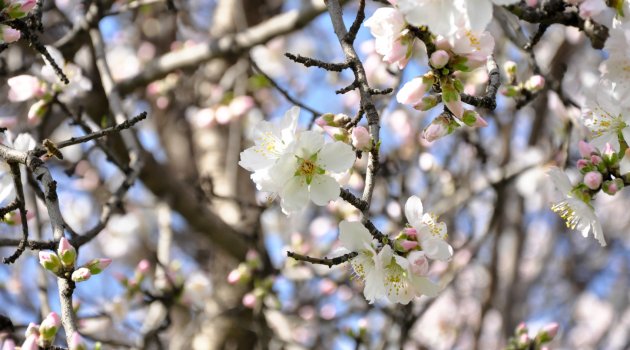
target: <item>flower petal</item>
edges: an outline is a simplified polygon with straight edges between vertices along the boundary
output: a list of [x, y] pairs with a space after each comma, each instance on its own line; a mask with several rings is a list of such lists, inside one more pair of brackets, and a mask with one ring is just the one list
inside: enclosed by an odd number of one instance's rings
[[356, 158], [356, 155], [351, 146], [340, 141], [335, 142], [324, 145], [321, 149], [318, 156], [317, 164], [324, 169], [334, 173], [339, 173], [347, 171], [353, 164]]
[[317, 175], [314, 176], [310, 186], [311, 198], [316, 205], [323, 206], [327, 204], [331, 201], [339, 197], [340, 193], [340, 187], [336, 180], [331, 177], [327, 175]]
[[428, 258], [436, 260], [447, 261], [451, 259], [453, 255], [453, 250], [451, 246], [445, 241], [439, 238], [429, 238], [421, 242], [422, 249], [426, 254]]
[[365, 243], [369, 244], [371, 242], [372, 238], [368, 230], [359, 222], [352, 222], [344, 220], [339, 225], [340, 229], [339, 238], [343, 246], [347, 248], [352, 251], [357, 251], [365, 249]]
[[270, 166], [274, 164], [275, 160], [270, 158], [266, 157], [255, 149], [255, 147], [251, 147], [240, 153], [240, 160], [238, 164], [242, 167], [249, 171], [254, 171], [262, 169]]
[[309, 158], [320, 150], [324, 144], [324, 137], [322, 133], [317, 131], [304, 131], [299, 133], [298, 137], [296, 155], [302, 158]]
[[287, 214], [302, 210], [307, 204], [309, 200], [309, 193], [307, 183], [300, 177], [295, 176], [288, 181], [279, 195], [282, 197], [281, 204], [283, 211]]
[[554, 167], [549, 170], [548, 174], [551, 178], [556, 187], [565, 195], [570, 195], [573, 188], [567, 175], [563, 171], [556, 167]]
[[423, 215], [423, 206], [420, 198], [416, 196], [411, 196], [405, 204], [405, 215], [410, 225], [417, 228], [421, 224]]
[[420, 276], [412, 276], [410, 281], [417, 295], [425, 295], [429, 297], [433, 297], [437, 296], [441, 289], [438, 285], [430, 281], [428, 278]]

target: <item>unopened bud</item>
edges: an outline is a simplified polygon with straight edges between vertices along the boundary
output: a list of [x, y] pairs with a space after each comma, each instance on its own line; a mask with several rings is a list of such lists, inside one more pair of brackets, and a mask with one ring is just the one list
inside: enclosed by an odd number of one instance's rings
[[543, 76], [539, 75], [536, 75], [532, 76], [526, 81], [524, 85], [525, 89], [526, 89], [532, 92], [536, 92], [541, 90], [543, 89], [545, 84], [545, 80]]
[[57, 253], [60, 259], [63, 266], [67, 268], [72, 268], [76, 260], [77, 255], [76, 250], [65, 237], [62, 237], [59, 243]]
[[403, 251], [409, 251], [414, 249], [418, 247], [418, 242], [414, 240], [402, 240], [398, 242], [398, 244]]
[[444, 50], [437, 50], [431, 54], [430, 61], [431, 66], [434, 68], [439, 68], [437, 69], [444, 67], [448, 62], [450, 58], [449, 54]]
[[256, 306], [257, 300], [256, 296], [252, 293], [251, 292], [245, 294], [242, 299], [242, 304], [246, 307], [250, 309], [252, 309]]
[[4, 25], [0, 25], [0, 42], [7, 43], [11, 43], [16, 41], [20, 39], [21, 35], [21, 32], [8, 26]]
[[81, 267], [73, 272], [71, 276], [71, 279], [75, 282], [80, 282], [88, 280], [91, 276], [91, 273], [89, 269], [84, 267]]
[[584, 184], [589, 188], [593, 190], [595, 190], [599, 188], [602, 182], [603, 178], [601, 173], [597, 171], [592, 171], [585, 174], [584, 179]]
[[512, 80], [512, 77], [516, 75], [517, 71], [517, 64], [513, 61], [506, 61], [503, 66], [504, 71], [509, 80]]
[[99, 259], [94, 259], [85, 264], [86, 265], [82, 266], [90, 270], [91, 275], [95, 275], [100, 273], [111, 264], [112, 260], [113, 259], [105, 258], [97, 258]]
[[518, 335], [528, 333], [528, 329], [525, 323], [524, 322], [520, 322], [517, 326], [515, 330], [515, 333]]
[[415, 239], [417, 236], [417, 231], [415, 228], [409, 227], [405, 227], [403, 230], [404, 234], [408, 237], [406, 238]]
[[37, 350], [39, 349], [38, 342], [38, 335], [33, 334], [28, 336], [27, 336], [24, 342], [21, 347], [21, 350]]
[[145, 274], [148, 272], [149, 272], [151, 266], [150, 262], [146, 259], [142, 259], [138, 264], [136, 268], [136, 271], [140, 274]]
[[554, 322], [547, 325], [538, 333], [536, 337], [537, 341], [539, 344], [543, 344], [549, 342], [554, 339], [554, 338], [557, 334], [559, 330], [559, 324], [555, 322]]
[[617, 179], [604, 181], [602, 184], [602, 190], [606, 193], [610, 195], [614, 195], [624, 187], [624, 184], [622, 179], [618, 178]]
[[39, 261], [42, 266], [46, 269], [56, 274], [60, 272], [62, 267], [61, 262], [58, 256], [53, 252], [43, 251], [39, 251]]
[[582, 170], [583, 169], [589, 165], [589, 162], [585, 159], [580, 159], [576, 162], [576, 166], [578, 170]]
[[43, 100], [39, 100], [32, 105], [31, 106], [28, 112], [27, 119], [28, 117], [29, 122], [43, 118], [45, 116], [49, 109], [50, 105], [47, 101]]
[[449, 134], [450, 133], [449, 126], [449, 122], [447, 118], [442, 115], [432, 121], [432, 122], [428, 127], [423, 130], [423, 136], [427, 141], [432, 142], [436, 140]]
[[40, 340], [44, 347], [51, 345], [54, 341], [57, 332], [61, 324], [61, 320], [57, 313], [51, 312], [42, 322], [39, 328]]
[[352, 131], [352, 144], [357, 150], [368, 151], [371, 149], [372, 142], [371, 141], [371, 137], [368, 130], [362, 126], [355, 126]]

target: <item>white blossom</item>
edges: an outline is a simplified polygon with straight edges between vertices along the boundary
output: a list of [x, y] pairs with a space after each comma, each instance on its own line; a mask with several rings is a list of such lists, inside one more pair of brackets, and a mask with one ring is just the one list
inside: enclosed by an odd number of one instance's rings
[[424, 213], [422, 203], [419, 197], [413, 196], [407, 200], [405, 207], [405, 215], [410, 225], [416, 230], [418, 242], [428, 258], [445, 261], [449, 260], [453, 255], [453, 248], [446, 242], [447, 234], [447, 229], [445, 223], [437, 221], [437, 217], [429, 213]]
[[556, 186], [563, 194], [566, 198], [550, 207], [552, 210], [560, 215], [565, 221], [568, 228], [575, 229], [581, 232], [584, 237], [588, 237], [588, 233], [592, 230], [594, 236], [602, 246], [606, 246], [603, 230], [592, 206], [576, 196], [570, 183], [568, 176], [558, 168], [553, 168], [549, 171], [549, 175]]
[[[13, 177], [9, 166], [6, 162], [2, 161], [0, 163], [0, 203], [6, 203], [12, 200], [15, 196], [15, 191]], [[5, 145], [19, 151], [25, 152], [34, 149], [36, 145], [36, 142], [30, 134], [24, 133], [19, 134], [13, 141], [13, 135], [9, 132], [5, 132], [6, 138]], [[23, 168], [22, 176], [25, 176], [25, 172]]]
[[254, 145], [241, 153], [239, 165], [248, 170], [254, 173], [250, 176], [255, 183], [260, 191], [277, 192], [278, 190], [271, 178], [269, 171], [276, 161], [286, 153], [293, 142], [295, 138], [298, 118], [300, 111], [299, 107], [293, 107], [286, 112], [284, 116], [278, 123], [274, 123], [267, 121], [260, 121], [254, 128]]
[[590, 129], [593, 134], [591, 144], [600, 149], [604, 149], [607, 142], [617, 153], [620, 149], [619, 136], [620, 132], [627, 143], [630, 141], [630, 108], [628, 106], [629, 101], [627, 96], [622, 96], [618, 91], [614, 83], [604, 80], [598, 85], [595, 97], [586, 101], [586, 108], [583, 114], [585, 125]]
[[339, 197], [340, 185], [330, 174], [335, 173], [344, 173], [351, 168], [355, 160], [355, 153], [348, 144], [338, 141], [330, 143], [325, 143], [323, 133], [316, 131], [305, 131], [299, 133], [293, 147], [279, 159], [269, 171], [272, 175], [271, 180], [274, 184], [270, 189], [280, 195], [282, 209], [287, 214], [301, 210], [312, 200], [317, 205], [322, 206]]

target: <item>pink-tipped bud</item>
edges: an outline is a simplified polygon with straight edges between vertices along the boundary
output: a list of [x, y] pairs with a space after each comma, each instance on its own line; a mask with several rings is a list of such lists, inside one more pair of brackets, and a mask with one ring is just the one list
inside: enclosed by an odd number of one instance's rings
[[449, 134], [450, 132], [449, 122], [448, 118], [441, 115], [433, 120], [429, 126], [425, 128], [423, 132], [423, 136], [428, 142], [432, 142], [436, 140]]
[[422, 100], [425, 94], [434, 82], [434, 79], [432, 75], [427, 75], [415, 78], [405, 84], [397, 93], [396, 98], [399, 103], [404, 104], [415, 106], [422, 102]]
[[400, 243], [400, 245], [404, 251], [409, 251], [418, 247], [418, 243], [417, 241], [403, 240]]
[[601, 173], [597, 171], [592, 171], [585, 174], [584, 179], [584, 184], [589, 188], [592, 190], [597, 190], [601, 185], [603, 178]]
[[520, 322], [517, 326], [515, 330], [516, 334], [520, 335], [528, 332], [528, 329], [525, 323], [524, 322]]
[[358, 150], [365, 151], [369, 151], [371, 148], [371, 137], [368, 130], [362, 126], [357, 126], [353, 128], [351, 137], [352, 139], [352, 145]]
[[518, 341], [519, 345], [523, 346], [527, 346], [530, 342], [530, 339], [528, 334], [526, 333], [519, 335]]
[[52, 311], [42, 322], [39, 328], [40, 337], [40, 341], [46, 346], [52, 344], [55, 338], [57, 332], [61, 324], [61, 320], [58, 314]]
[[39, 251], [39, 261], [42, 266], [46, 269], [56, 274], [60, 272], [62, 267], [61, 262], [58, 256], [53, 252], [43, 251]]
[[547, 325], [543, 328], [543, 331], [547, 333], [552, 340], [558, 333], [560, 327], [558, 323], [554, 322]]
[[431, 54], [430, 61], [430, 63], [433, 68], [443, 68], [449, 62], [450, 58], [449, 54], [444, 50], [438, 50]]
[[111, 264], [112, 260], [113, 259], [105, 258], [100, 258], [98, 259], [94, 259], [85, 264], [86, 265], [82, 266], [90, 270], [91, 275], [95, 275], [100, 273]]
[[71, 279], [75, 282], [80, 282], [88, 280], [91, 276], [91, 273], [89, 269], [84, 267], [81, 267], [73, 272], [71, 276]]
[[72, 268], [76, 260], [77, 255], [76, 250], [65, 237], [62, 237], [59, 243], [57, 253], [60, 259], [63, 266], [67, 268]]
[[544, 88], [545, 84], [545, 80], [543, 76], [539, 75], [534, 75], [529, 78], [525, 83], [524, 88], [532, 92], [536, 92], [541, 90]]
[[438, 96], [431, 95], [423, 97], [421, 101], [415, 105], [414, 104], [414, 109], [424, 111], [426, 111], [436, 106], [439, 102], [439, 101], [437, 97]]
[[32, 123], [39, 120], [45, 116], [49, 109], [50, 105], [51, 104], [44, 100], [39, 100], [31, 106], [28, 112], [27, 117], [29, 122]]
[[409, 227], [405, 227], [403, 230], [404, 234], [410, 239], [415, 239], [417, 236], [417, 231], [415, 228]]
[[423, 251], [414, 251], [409, 254], [407, 258], [410, 264], [410, 269], [412, 273], [418, 276], [424, 276], [428, 273], [429, 267], [429, 263], [427, 257]]
[[250, 309], [252, 309], [256, 306], [257, 300], [256, 296], [252, 293], [251, 292], [245, 294], [242, 299], [242, 304], [246, 307]]
[[262, 259], [260, 258], [260, 254], [254, 249], [249, 249], [246, 254], [245, 261], [247, 266], [252, 269], [255, 270], [261, 269], [263, 265]]
[[150, 262], [146, 259], [142, 259], [138, 264], [136, 268], [137, 272], [141, 274], [145, 274], [150, 270], [151, 266]]
[[69, 350], [87, 350], [87, 346], [84, 341], [83, 339], [78, 332], [74, 332], [71, 337], [70, 340], [69, 345], [68, 343]]
[[593, 155], [590, 157], [592, 165], [598, 165], [603, 161], [601, 157], [597, 155]]
[[228, 283], [233, 285], [239, 282], [241, 279], [243, 275], [241, 271], [242, 270], [238, 268], [233, 270], [228, 274], [228, 275], [227, 279]]
[[580, 155], [584, 158], [588, 159], [590, 158], [592, 154], [597, 152], [596, 150], [593, 146], [586, 142], [582, 140], [581, 139], [578, 143], [578, 148]]
[[466, 110], [463, 114], [462, 118], [462, 122], [468, 126], [473, 127], [485, 127], [488, 125], [486, 121], [475, 111], [471, 110]]
[[4, 25], [0, 25], [0, 41], [4, 42], [5, 43], [11, 43], [16, 41], [20, 39], [21, 35], [21, 32], [8, 26]]
[[578, 170], [582, 170], [583, 169], [590, 164], [589, 163], [586, 159], [580, 159], [576, 162], [576, 166]]

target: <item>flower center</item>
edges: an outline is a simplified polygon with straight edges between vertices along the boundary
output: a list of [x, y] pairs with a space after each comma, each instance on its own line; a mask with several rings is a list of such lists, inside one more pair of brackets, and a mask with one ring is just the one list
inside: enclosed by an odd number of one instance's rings
[[282, 153], [283, 149], [279, 149], [279, 146], [283, 146], [283, 142], [274, 136], [272, 132], [264, 132], [259, 139], [259, 144], [255, 150], [259, 153], [268, 158], [271, 157], [275, 158], [279, 157]]
[[593, 118], [591, 123], [590, 128], [596, 136], [611, 132], [616, 133], [618, 132], [627, 126], [623, 119], [621, 114], [616, 116], [606, 111], [600, 107], [593, 114]]
[[307, 159], [298, 157], [298, 166], [294, 175], [302, 177], [306, 180], [306, 183], [310, 185], [315, 175], [320, 175], [326, 173], [322, 168], [318, 167], [316, 162], [317, 158], [317, 154], [316, 154]]
[[467, 30], [465, 34], [469, 41], [472, 47], [473, 47], [477, 50], [481, 50], [480, 44], [480, 40], [469, 30]]
[[312, 161], [304, 159], [303, 158], [299, 166], [298, 171], [301, 176], [310, 176], [314, 175], [316, 169], [316, 165]]

